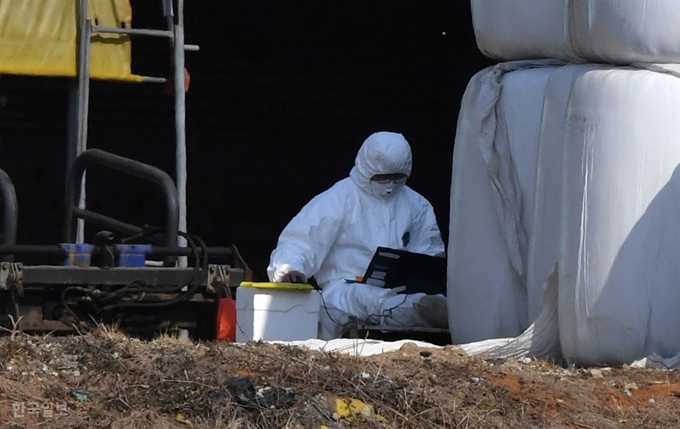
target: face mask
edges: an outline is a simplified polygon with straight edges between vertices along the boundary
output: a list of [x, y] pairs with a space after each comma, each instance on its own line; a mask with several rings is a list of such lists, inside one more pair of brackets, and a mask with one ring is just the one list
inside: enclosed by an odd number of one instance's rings
[[394, 195], [403, 185], [403, 183], [398, 184], [391, 181], [387, 183], [382, 183], [374, 181], [370, 181], [369, 184], [371, 191], [372, 195], [382, 198], [388, 198]]

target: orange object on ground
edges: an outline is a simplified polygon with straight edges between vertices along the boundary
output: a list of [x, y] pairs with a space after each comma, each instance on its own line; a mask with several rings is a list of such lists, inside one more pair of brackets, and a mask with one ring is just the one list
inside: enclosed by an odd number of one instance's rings
[[216, 340], [224, 340], [234, 342], [236, 341], [236, 301], [230, 298], [221, 298], [219, 299], [216, 323]]

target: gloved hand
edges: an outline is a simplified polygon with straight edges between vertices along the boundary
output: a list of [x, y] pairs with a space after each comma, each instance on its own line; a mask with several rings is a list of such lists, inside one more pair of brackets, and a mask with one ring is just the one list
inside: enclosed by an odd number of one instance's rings
[[287, 273], [282, 277], [281, 282], [286, 283], [305, 283], [308, 281], [307, 280], [306, 276], [302, 273], [293, 270]]

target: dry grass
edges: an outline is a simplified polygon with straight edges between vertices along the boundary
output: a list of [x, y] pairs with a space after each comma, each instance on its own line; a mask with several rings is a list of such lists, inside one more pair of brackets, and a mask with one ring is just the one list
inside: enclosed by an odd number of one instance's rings
[[[491, 428], [591, 428], [680, 427], [680, 375], [674, 371], [611, 368], [600, 373], [584, 369], [569, 370], [544, 362], [469, 358], [452, 345], [442, 350], [422, 349], [409, 344], [398, 351], [365, 359], [267, 344], [196, 343], [164, 335], [149, 343], [125, 336], [117, 330], [101, 326], [94, 333], [73, 337], [30, 337], [20, 334], [0, 338], [0, 427], [33, 428], [249, 428], [318, 427]], [[372, 406], [375, 413], [385, 417], [383, 422], [369, 412], [349, 418], [338, 416], [337, 400], [354, 398]], [[15, 407], [32, 403], [67, 406], [65, 416], [17, 415]]]

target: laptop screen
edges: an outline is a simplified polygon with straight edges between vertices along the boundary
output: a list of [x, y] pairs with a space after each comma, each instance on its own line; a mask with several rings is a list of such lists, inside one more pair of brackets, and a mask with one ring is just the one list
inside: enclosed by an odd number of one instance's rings
[[446, 258], [427, 255], [383, 247], [378, 247], [362, 279], [362, 283], [388, 288], [404, 286], [407, 288], [401, 293], [410, 294], [414, 293], [439, 294], [446, 295]]

